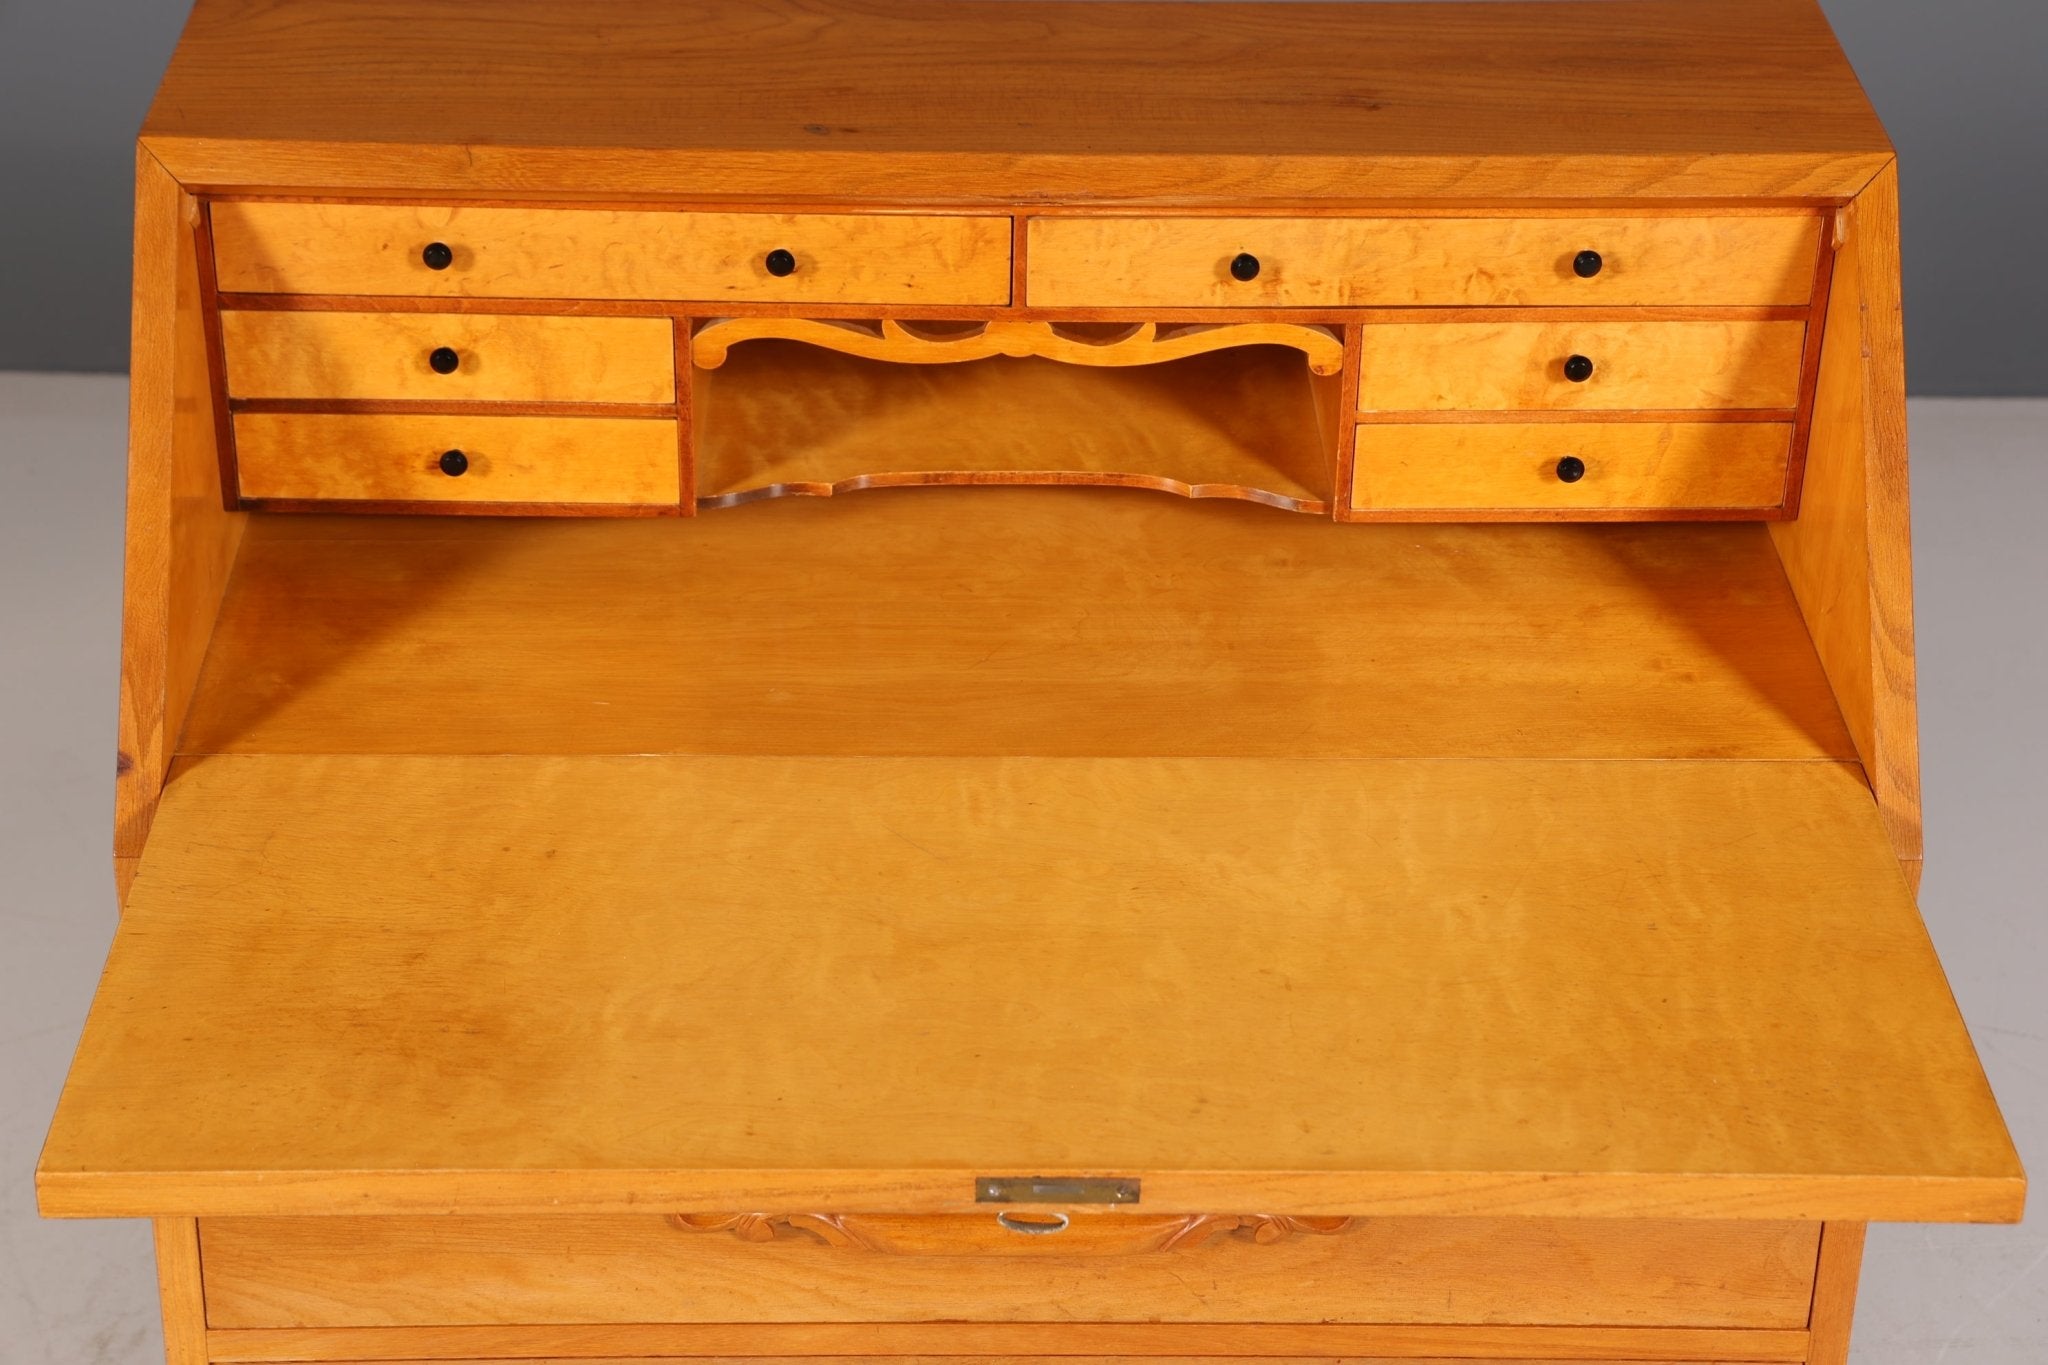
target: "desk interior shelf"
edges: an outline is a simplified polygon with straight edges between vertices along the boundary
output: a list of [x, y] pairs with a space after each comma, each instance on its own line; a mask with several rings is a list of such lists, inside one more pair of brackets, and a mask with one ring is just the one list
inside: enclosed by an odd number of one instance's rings
[[1332, 427], [1343, 347], [1328, 329], [1282, 324], [1161, 329], [1151, 324], [1095, 327], [1024, 322], [915, 326], [751, 318], [712, 322], [695, 333], [696, 480], [699, 506], [727, 506], [759, 498], [911, 485], [1076, 484], [1154, 489], [1189, 497], [1239, 499], [1322, 516], [1330, 511], [1334, 463]]

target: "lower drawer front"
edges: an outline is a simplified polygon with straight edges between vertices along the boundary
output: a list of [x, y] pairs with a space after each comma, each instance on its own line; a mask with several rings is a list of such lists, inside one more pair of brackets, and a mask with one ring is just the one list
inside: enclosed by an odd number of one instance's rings
[[275, 413], [241, 413], [234, 420], [238, 485], [243, 499], [508, 504], [677, 505], [680, 497], [677, 423], [661, 419]]
[[1746, 512], [1761, 517], [1783, 505], [1793, 427], [1778, 423], [1551, 422], [1547, 423], [1369, 423], [1357, 427], [1351, 507], [1365, 511], [1524, 511], [1549, 517], [1676, 510]]
[[202, 1220], [207, 1322], [217, 1329], [616, 1323], [1039, 1322], [1518, 1324], [1796, 1329], [1805, 1326], [1818, 1246], [1818, 1224], [1514, 1219], [1209, 1220], [1170, 1219], [1137, 1243], [1099, 1235], [1077, 1215], [1075, 1251], [1061, 1251], [1065, 1235], [986, 1234], [992, 1220], [976, 1215], [897, 1219], [677, 1219], [651, 1215], [590, 1217], [346, 1217]]

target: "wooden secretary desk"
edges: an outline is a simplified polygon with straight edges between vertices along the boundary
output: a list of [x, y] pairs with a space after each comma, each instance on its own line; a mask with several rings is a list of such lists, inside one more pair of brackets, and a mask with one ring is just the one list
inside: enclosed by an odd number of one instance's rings
[[1153, 1361], [1843, 1362], [1866, 1221], [2017, 1220], [2025, 1180], [1913, 902], [1920, 848], [1895, 178], [1891, 149], [1811, 0], [1318, 4], [933, 3], [916, 0], [201, 0], [141, 136], [116, 861], [125, 910], [37, 1176], [49, 1215], [153, 1218], [172, 1365], [224, 1362]]

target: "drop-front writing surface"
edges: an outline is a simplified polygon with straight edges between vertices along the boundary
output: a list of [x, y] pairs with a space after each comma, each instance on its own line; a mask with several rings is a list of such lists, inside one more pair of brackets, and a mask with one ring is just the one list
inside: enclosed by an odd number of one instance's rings
[[115, 867], [130, 905], [38, 1175], [50, 1213], [154, 1216], [171, 1361], [1121, 1356], [1843, 1362], [1866, 1219], [2016, 1219], [2025, 1181], [1910, 899], [1920, 851], [1895, 175], [1889, 146], [1816, 6], [1803, 0], [1256, 6], [789, 0], [676, 6], [201, 1], [144, 130], [137, 163], [136, 311]]

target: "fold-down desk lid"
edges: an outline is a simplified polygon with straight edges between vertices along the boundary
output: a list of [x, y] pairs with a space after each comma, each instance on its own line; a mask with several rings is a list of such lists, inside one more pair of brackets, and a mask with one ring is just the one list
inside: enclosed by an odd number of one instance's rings
[[2025, 1191], [2019, 1164], [1857, 768], [1839, 763], [1203, 759], [250, 756], [191, 762], [169, 786], [38, 1171], [43, 1210], [59, 1215], [768, 1208], [923, 1211], [971, 1208], [978, 1176], [1081, 1175], [1137, 1179], [1148, 1212], [1657, 1214], [1860, 1219], [2015, 1219]]

